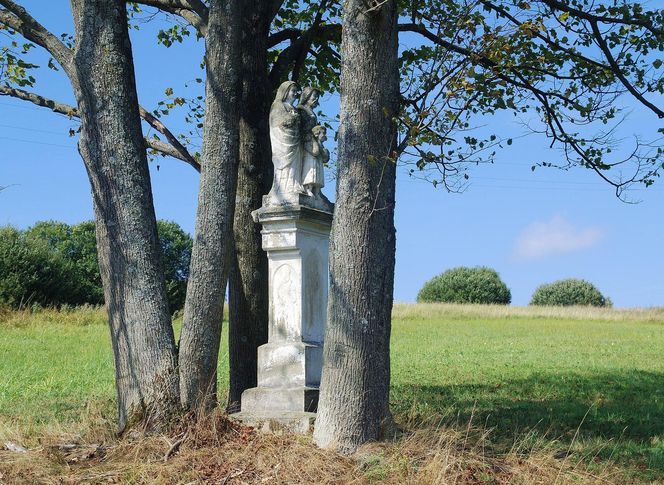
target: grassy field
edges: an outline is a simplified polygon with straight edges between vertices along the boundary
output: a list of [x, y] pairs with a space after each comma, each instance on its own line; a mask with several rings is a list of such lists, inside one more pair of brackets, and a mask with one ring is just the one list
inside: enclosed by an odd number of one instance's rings
[[[598, 483], [657, 482], [664, 478], [664, 309], [637, 310], [543, 309], [445, 305], [396, 305], [394, 312], [392, 344], [392, 408], [400, 424], [412, 434], [424, 429], [467, 436], [473, 429], [475, 444], [481, 442], [483, 457], [509, 456], [518, 461], [518, 457], [541, 452], [559, 461], [581, 464], [588, 477], [600, 476]], [[103, 312], [93, 308], [68, 312], [8, 313], [0, 315], [0, 442], [13, 436], [28, 442], [54, 430], [82, 430], [92, 420], [103, 418], [111, 422], [115, 413], [112, 356]], [[362, 480], [389, 478], [391, 473], [378, 463], [361, 468]], [[220, 361], [221, 389], [227, 382], [227, 349], [222, 347]], [[471, 483], [504, 483], [488, 479]], [[459, 449], [459, 442], [452, 441], [453, 449]], [[601, 474], [610, 469], [611, 479]]]

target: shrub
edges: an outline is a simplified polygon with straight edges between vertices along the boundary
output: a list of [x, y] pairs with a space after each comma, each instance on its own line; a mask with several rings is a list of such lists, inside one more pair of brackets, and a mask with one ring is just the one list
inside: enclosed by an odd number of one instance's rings
[[60, 254], [52, 250], [47, 243], [39, 239], [27, 237], [24, 233], [10, 226], [0, 227], [0, 304], [14, 308], [24, 307], [30, 305], [50, 306], [66, 304], [76, 305], [84, 302], [79, 301], [80, 291], [74, 273], [72, 264]]
[[[98, 305], [104, 303], [104, 298], [97, 258], [95, 225], [92, 220], [73, 225], [54, 221], [43, 221], [37, 223], [23, 233], [11, 227], [12, 237], [19, 237], [34, 246], [39, 246], [43, 252], [52, 253], [53, 257], [66, 263], [67, 278], [68, 284], [63, 287], [66, 295], [61, 292], [59, 298], [43, 304], [53, 305], [70, 304], [87, 304]], [[174, 312], [183, 309], [193, 239], [174, 222], [157, 221], [157, 225], [161, 252], [161, 260], [170, 310]], [[7, 255], [9, 259], [17, 256]]]
[[41, 240], [71, 263], [74, 277], [77, 283], [79, 294], [75, 299], [81, 303], [100, 305], [104, 303], [104, 298], [97, 258], [95, 226], [94, 221], [87, 221], [71, 226], [65, 223], [53, 221], [41, 221], [25, 231], [27, 237]]
[[584, 306], [596, 306], [598, 307], [611, 306], [611, 301], [602, 295], [600, 291], [592, 284], [584, 280], [578, 279], [564, 279], [548, 284], [543, 284], [536, 289], [531, 299], [530, 305], [547, 306], [571, 306], [575, 305]]
[[459, 267], [448, 270], [425, 283], [417, 297], [418, 302], [478, 303], [483, 304], [509, 304], [511, 300], [511, 292], [495, 270], [485, 267]]

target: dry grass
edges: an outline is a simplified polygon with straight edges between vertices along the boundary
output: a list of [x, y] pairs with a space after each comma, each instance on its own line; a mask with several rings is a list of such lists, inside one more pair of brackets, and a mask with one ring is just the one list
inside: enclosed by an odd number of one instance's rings
[[30, 449], [25, 453], [0, 451], [0, 483], [28, 484], [128, 483], [161, 485], [170, 484], [247, 484], [270, 483], [362, 484], [369, 483], [404, 484], [583, 484], [632, 483], [629, 477], [613, 475], [614, 470], [604, 463], [592, 471], [587, 462], [572, 461], [548, 448], [519, 442], [508, 453], [496, 454], [491, 450], [491, 431], [470, 426], [448, 428], [429, 423], [406, 423], [400, 437], [390, 442], [368, 444], [351, 457], [318, 449], [309, 438], [290, 434], [274, 435], [261, 434], [231, 421], [222, 413], [216, 413], [193, 426], [186, 418], [176, 425], [168, 436], [143, 436], [137, 433], [118, 439], [113, 436], [111, 423], [99, 419], [80, 434], [54, 429], [22, 442], [17, 430], [0, 430], [0, 442], [14, 441]]
[[468, 304], [428, 303], [410, 304], [406, 303], [396, 303], [393, 310], [393, 319], [413, 320], [428, 319], [434, 316], [438, 318], [495, 318], [564, 319], [592, 321], [617, 321], [664, 322], [664, 307], [618, 309], [581, 306], [570, 307], [520, 306]]
[[65, 324], [75, 326], [102, 325], [106, 325], [108, 321], [106, 311], [103, 306], [99, 306], [83, 305], [78, 307], [69, 307], [65, 306], [59, 309], [51, 308], [45, 308], [14, 310], [7, 308], [0, 307], [0, 326], [17, 327], [42, 326], [52, 324]]

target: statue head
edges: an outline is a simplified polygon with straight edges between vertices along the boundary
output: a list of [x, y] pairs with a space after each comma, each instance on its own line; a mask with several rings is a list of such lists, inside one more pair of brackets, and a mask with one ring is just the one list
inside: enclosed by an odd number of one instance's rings
[[314, 109], [319, 103], [319, 98], [321, 93], [318, 89], [310, 87], [305, 87], [302, 92], [299, 102], [300, 107], [306, 105]]
[[317, 139], [321, 142], [323, 142], [327, 140], [326, 131], [327, 133], [326, 127], [325, 127], [321, 125], [316, 125], [313, 129], [312, 127], [312, 132]]
[[285, 81], [278, 87], [276, 96], [274, 101], [279, 101], [287, 103], [292, 105], [294, 101], [300, 93], [300, 89], [296, 82], [292, 81]]

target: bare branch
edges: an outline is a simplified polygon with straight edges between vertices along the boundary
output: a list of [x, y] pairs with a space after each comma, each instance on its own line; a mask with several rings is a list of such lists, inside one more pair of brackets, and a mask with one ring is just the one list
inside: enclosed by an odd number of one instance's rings
[[136, 0], [137, 3], [157, 8], [161, 10], [181, 17], [189, 23], [204, 37], [207, 31], [208, 15], [209, 11], [206, 5], [200, 0]]
[[188, 163], [197, 170], [200, 171], [200, 164], [179, 141], [175, 135], [159, 120], [141, 106], [139, 106], [140, 117], [144, 120], [157, 131], [165, 136], [170, 144], [179, 156], [175, 157]]
[[154, 150], [163, 155], [170, 156], [174, 158], [185, 162], [192, 166], [196, 171], [200, 172], [201, 168], [200, 163], [190, 156], [186, 157], [181, 154], [173, 145], [154, 138], [146, 137], [144, 140], [147, 148]]
[[303, 33], [301, 29], [293, 28], [288, 28], [274, 33], [269, 36], [267, 46], [271, 48], [287, 40], [293, 41], [300, 37]]
[[77, 108], [63, 103], [58, 102], [34, 93], [19, 89], [4, 86], [0, 86], [0, 95], [8, 96], [30, 102], [41, 107], [47, 108], [54, 112], [65, 115], [71, 118], [79, 118], [80, 116]]
[[[145, 138], [146, 147], [157, 151], [161, 153], [186, 162], [198, 171], [200, 171], [200, 164], [162, 123], [143, 108], [139, 107], [141, 117], [151, 126], [168, 138], [169, 144], [153, 138]], [[43, 96], [23, 90], [4, 86], [0, 86], [0, 96], [4, 95], [30, 102], [38, 106], [50, 109], [51, 111], [68, 116], [71, 118], [81, 118], [78, 109], [73, 106], [52, 100]]]

